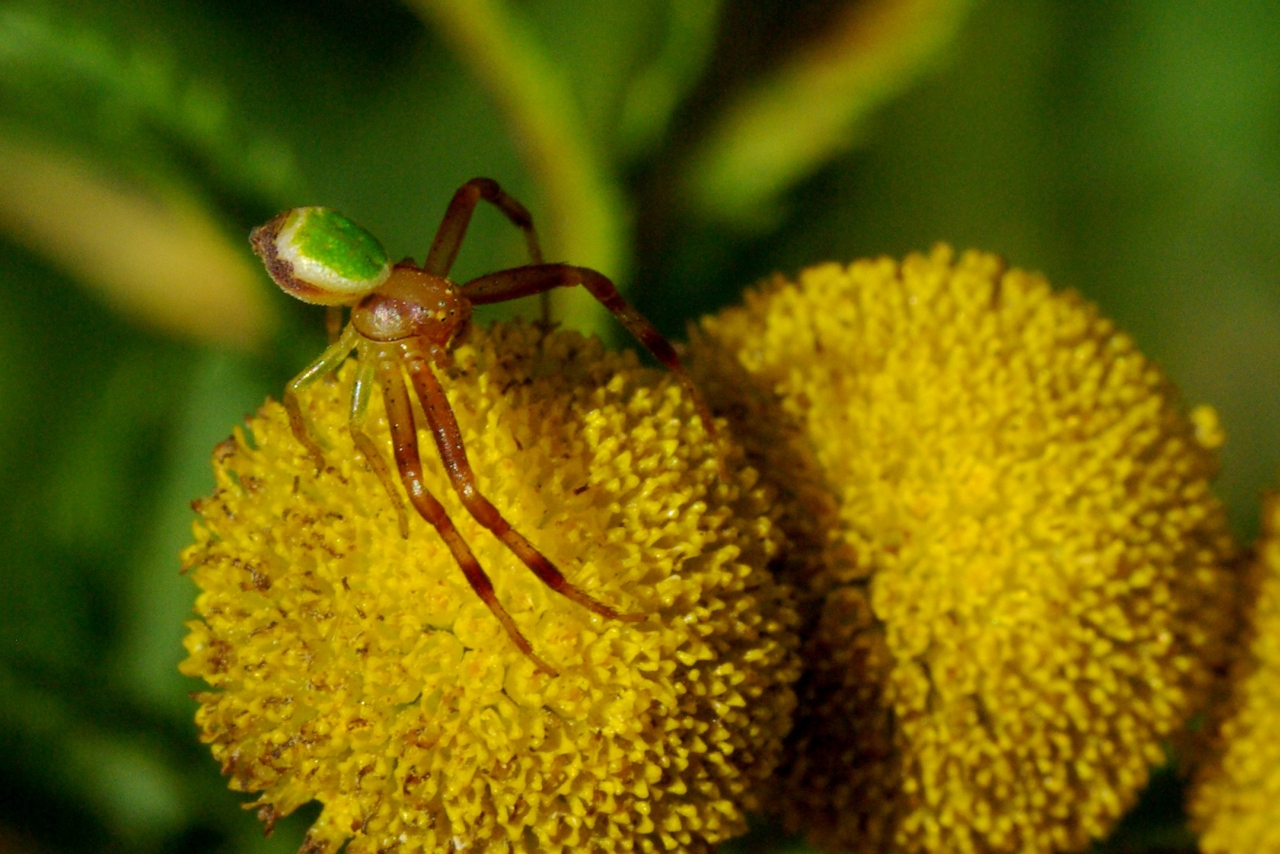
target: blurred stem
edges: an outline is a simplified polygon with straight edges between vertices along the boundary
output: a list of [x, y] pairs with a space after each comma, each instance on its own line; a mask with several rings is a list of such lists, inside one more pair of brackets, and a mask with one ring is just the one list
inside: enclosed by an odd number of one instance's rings
[[[407, 0], [410, 6], [451, 40], [474, 75], [483, 82], [513, 125], [521, 151], [549, 206], [548, 217], [534, 217], [546, 223], [550, 258], [595, 268], [624, 285], [629, 275], [630, 254], [625, 197], [603, 157], [598, 143], [587, 136], [589, 130], [568, 80], [548, 56], [532, 24], [503, 0]], [[612, 330], [603, 311], [581, 288], [555, 293], [555, 316], [576, 328], [597, 332]]]
[[245, 250], [233, 246], [211, 215], [194, 200], [171, 192], [161, 196], [115, 179], [69, 156], [53, 153], [39, 141], [0, 136], [0, 229], [101, 292], [107, 300], [127, 314], [172, 333], [205, 342], [250, 348], [264, 340], [274, 323], [260, 276]]
[[823, 34], [800, 48], [770, 73], [731, 101], [695, 148], [685, 169], [684, 201], [701, 217], [745, 227], [764, 225], [774, 218], [777, 197], [855, 141], [859, 121], [907, 87], [954, 37], [973, 0], [868, 0], [851, 4]]

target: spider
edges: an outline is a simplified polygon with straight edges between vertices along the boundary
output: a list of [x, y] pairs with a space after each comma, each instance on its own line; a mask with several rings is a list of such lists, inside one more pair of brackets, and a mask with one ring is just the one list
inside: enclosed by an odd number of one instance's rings
[[[497, 537], [549, 588], [597, 614], [624, 622], [643, 620], [644, 614], [624, 614], [588, 595], [569, 581], [555, 565], [508, 523], [499, 510], [479, 491], [457, 421], [433, 369], [449, 365], [451, 348], [469, 325], [473, 305], [502, 302], [564, 286], [582, 285], [632, 333], [686, 388], [709, 437], [715, 442], [716, 430], [710, 412], [668, 340], [624, 298], [606, 276], [585, 267], [544, 263], [530, 213], [491, 179], [476, 178], [459, 187], [452, 199], [422, 267], [407, 259], [393, 266], [378, 240], [343, 215], [322, 206], [287, 210], [251, 232], [250, 241], [276, 285], [302, 301], [329, 306], [330, 346], [287, 385], [283, 398], [292, 432], [321, 472], [325, 465], [323, 452], [309, 432], [296, 395], [333, 371], [355, 350], [358, 365], [353, 386], [348, 428], [355, 445], [386, 490], [397, 513], [400, 534], [409, 537], [408, 517], [386, 462], [362, 426], [373, 386], [381, 389], [392, 441], [396, 469], [412, 507], [438, 532], [470, 584], [520, 650], [549, 676], [557, 672], [538, 656], [496, 596], [491, 581], [441, 505], [424, 484], [415, 420], [405, 374], [416, 394], [450, 482], [470, 514]], [[447, 278], [476, 207], [481, 199], [493, 205], [524, 234], [533, 264], [491, 273], [459, 285]], [[342, 328], [342, 306], [350, 306], [350, 321]]]

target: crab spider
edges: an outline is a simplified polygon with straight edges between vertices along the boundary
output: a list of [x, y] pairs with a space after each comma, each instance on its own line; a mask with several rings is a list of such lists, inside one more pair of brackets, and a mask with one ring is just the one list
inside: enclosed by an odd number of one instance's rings
[[[287, 385], [283, 398], [293, 434], [314, 460], [318, 471], [324, 469], [324, 453], [308, 431], [297, 397], [299, 391], [332, 372], [355, 350], [358, 366], [353, 387], [348, 428], [358, 450], [382, 483], [396, 510], [401, 536], [409, 537], [408, 517], [389, 467], [362, 426], [374, 385], [381, 389], [391, 434], [395, 466], [411, 505], [442, 537], [473, 589], [497, 618], [517, 647], [548, 675], [556, 671], [538, 656], [495, 595], [492, 583], [443, 508], [424, 484], [413, 410], [405, 374], [417, 396], [450, 482], [471, 515], [506, 545], [546, 586], [599, 615], [623, 621], [643, 620], [644, 615], [621, 613], [577, 588], [479, 492], [456, 419], [432, 367], [448, 364], [450, 347], [469, 323], [473, 305], [502, 302], [564, 286], [582, 285], [684, 384], [709, 437], [717, 435], [710, 412], [667, 339], [625, 300], [608, 278], [588, 268], [543, 262], [529, 212], [490, 179], [476, 177], [456, 191], [421, 268], [409, 260], [392, 265], [379, 241], [355, 223], [326, 207], [305, 207], [288, 210], [251, 232], [250, 242], [277, 286], [304, 302], [329, 306], [330, 346]], [[447, 278], [478, 201], [493, 203], [524, 234], [533, 264], [488, 274], [459, 285]], [[341, 307], [351, 307], [349, 323], [341, 327]]]

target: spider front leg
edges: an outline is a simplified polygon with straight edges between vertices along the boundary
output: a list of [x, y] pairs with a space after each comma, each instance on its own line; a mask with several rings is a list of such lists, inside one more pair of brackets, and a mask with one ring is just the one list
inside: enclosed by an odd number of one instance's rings
[[[455, 260], [477, 204], [482, 199], [494, 205], [524, 234], [532, 263], [540, 266], [543, 262], [543, 257], [531, 216], [525, 207], [501, 189], [496, 181], [486, 178], [473, 178], [455, 192], [436, 234], [423, 267], [424, 271], [446, 278]], [[542, 320], [545, 325], [550, 323], [550, 302], [548, 293], [543, 292], [541, 302]]]
[[[718, 434], [710, 409], [685, 369], [672, 345], [642, 314], [629, 304], [609, 279], [599, 272], [586, 268], [560, 264], [542, 264], [515, 268], [479, 277], [461, 286], [462, 294], [474, 305], [502, 302], [547, 291], [554, 288], [582, 285], [663, 365], [676, 375], [690, 396], [708, 437], [715, 445]], [[728, 477], [722, 457], [720, 461], [721, 474]]]
[[323, 451], [310, 433], [297, 398], [297, 393], [321, 379], [337, 368], [356, 345], [360, 334], [349, 324], [336, 341], [331, 345], [287, 385], [283, 397], [283, 403], [289, 418], [292, 433], [308, 452], [315, 464], [317, 473], [323, 471], [325, 464]]
[[518, 228], [524, 233], [529, 253], [534, 264], [542, 264], [542, 256], [536, 232], [530, 215], [526, 208], [500, 188], [497, 182], [487, 178], [473, 178], [456, 191], [440, 225], [422, 269], [434, 275], [446, 277], [455, 260], [477, 204], [482, 199], [494, 205]]
[[410, 339], [400, 343], [404, 363], [419, 398], [446, 471], [455, 490], [472, 516], [497, 537], [546, 585], [567, 598], [604, 617], [631, 622], [645, 619], [645, 614], [623, 614], [595, 599], [571, 583], [550, 560], [542, 554], [502, 516], [500, 512], [479, 490], [465, 450], [459, 426], [446, 396], [429, 363], [430, 344]]
[[515, 645], [544, 673], [555, 676], [557, 672], [534, 653], [531, 645], [518, 628], [513, 619], [498, 600], [491, 581], [439, 502], [430, 492], [424, 483], [412, 406], [400, 369], [400, 352], [393, 345], [376, 348], [373, 354], [376, 360], [376, 375], [383, 392], [384, 402], [392, 439], [396, 465], [411, 502], [420, 515], [436, 529], [454, 557], [471, 587], [500, 622]]

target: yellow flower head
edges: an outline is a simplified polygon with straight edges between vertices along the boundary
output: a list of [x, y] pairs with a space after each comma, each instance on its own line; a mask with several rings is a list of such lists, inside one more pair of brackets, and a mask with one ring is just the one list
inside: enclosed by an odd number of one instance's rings
[[1248, 627], [1232, 670], [1231, 693], [1220, 714], [1221, 724], [1212, 737], [1212, 758], [1200, 769], [1190, 797], [1190, 813], [1201, 835], [1200, 849], [1208, 854], [1275, 854], [1280, 851], [1280, 496], [1271, 496], [1264, 512], [1264, 533], [1248, 578], [1245, 623]]
[[[493, 579], [498, 596], [555, 676], [536, 670], [469, 586], [436, 532], [415, 515], [407, 541], [383, 486], [357, 454], [345, 427], [352, 375], [350, 362], [333, 382], [315, 383], [299, 397], [326, 449], [327, 470], [318, 476], [305, 449], [292, 436], [284, 409], [272, 401], [215, 452], [216, 493], [199, 503], [196, 542], [183, 556], [201, 590], [182, 669], [216, 689], [199, 695], [198, 725], [235, 789], [259, 793], [260, 814], [268, 823], [315, 798], [324, 805], [304, 848], [310, 852], [434, 851], [700, 851], [744, 829], [743, 810], [755, 807], [757, 784], [775, 768], [794, 705], [796, 615], [786, 592], [764, 568], [779, 544], [764, 491], [748, 468], [722, 484], [718, 459], [679, 383], [578, 335], [511, 325], [473, 333], [444, 382], [482, 491], [584, 591], [623, 611], [650, 615], [636, 624], [602, 618], [546, 588], [504, 546], [469, 517], [454, 493], [424, 432], [426, 480]], [[391, 458], [380, 400], [373, 401], [365, 427]]]
[[1209, 492], [1219, 434], [1211, 409], [1185, 418], [1166, 379], [1090, 305], [988, 255], [968, 252], [956, 262], [946, 246], [929, 254], [810, 268], [794, 283], [778, 278], [748, 296], [745, 305], [706, 320], [693, 350], [704, 390], [746, 443], [748, 458], [787, 498], [780, 523], [793, 541], [785, 570], [803, 598], [805, 678], [779, 797], [786, 820], [827, 851], [1044, 852], [1077, 848], [1106, 833], [1162, 759], [1161, 743], [1199, 703], [1224, 645], [1232, 583], [1223, 560], [1232, 548], [1219, 504]]

